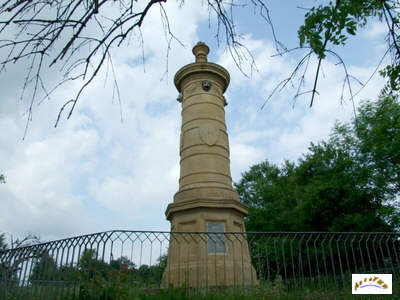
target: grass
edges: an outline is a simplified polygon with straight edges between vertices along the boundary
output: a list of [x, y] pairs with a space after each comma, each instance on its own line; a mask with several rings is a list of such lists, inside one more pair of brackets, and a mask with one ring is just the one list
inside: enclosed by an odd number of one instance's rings
[[198, 288], [175, 288], [171, 287], [163, 289], [156, 286], [147, 286], [131, 282], [80, 282], [71, 282], [67, 284], [64, 282], [40, 282], [35, 285], [22, 287], [18, 286], [8, 286], [0, 285], [0, 300], [19, 300], [23, 299], [32, 300], [117, 300], [156, 300], [160, 299], [171, 300], [209, 300], [236, 299], [240, 300], [261, 299], [283, 300], [312, 299], [318, 300], [337, 299], [373, 299], [377, 300], [390, 299], [400, 299], [394, 295], [399, 294], [398, 286], [394, 286], [393, 295], [352, 295], [350, 283], [337, 287], [334, 283], [332, 278], [324, 278], [324, 284], [321, 289], [320, 282], [314, 282], [305, 280], [302, 282], [284, 282], [279, 278], [273, 281], [263, 281], [258, 286], [250, 287], [220, 287]]

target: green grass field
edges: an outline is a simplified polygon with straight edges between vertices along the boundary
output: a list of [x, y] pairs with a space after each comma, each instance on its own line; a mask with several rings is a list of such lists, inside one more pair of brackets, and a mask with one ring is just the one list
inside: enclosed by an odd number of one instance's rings
[[101, 281], [89, 280], [85, 282], [38, 282], [30, 286], [22, 287], [0, 285], [0, 300], [20, 300], [24, 299], [31, 300], [118, 300], [154, 300], [158, 299], [183, 300], [202, 300], [237, 299], [241, 300], [254, 299], [272, 299], [280, 300], [286, 299], [290, 300], [303, 299], [319, 299], [323, 300], [330, 299], [400, 299], [399, 287], [395, 283], [393, 289], [393, 295], [351, 295], [351, 281], [347, 284], [339, 287], [331, 278], [321, 278], [321, 280], [313, 282], [305, 279], [301, 282], [297, 281], [283, 283], [279, 277], [276, 281], [262, 281], [258, 286], [248, 287], [225, 287], [193, 288], [174, 288], [171, 286], [167, 288], [161, 288], [155, 285], [146, 286], [145, 284], [125, 281]]

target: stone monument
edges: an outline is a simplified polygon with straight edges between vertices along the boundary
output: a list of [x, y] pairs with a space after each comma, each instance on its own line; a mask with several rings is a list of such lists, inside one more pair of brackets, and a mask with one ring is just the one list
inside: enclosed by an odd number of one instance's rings
[[[164, 283], [176, 286], [186, 285], [191, 287], [212, 286], [255, 285], [257, 281], [255, 270], [251, 264], [247, 241], [244, 234], [219, 234], [215, 232], [245, 232], [244, 218], [248, 213], [247, 207], [239, 201], [238, 193], [233, 189], [230, 169], [229, 146], [224, 107], [227, 103], [223, 95], [228, 86], [230, 79], [229, 73], [223, 67], [207, 61], [209, 47], [200, 41], [193, 49], [196, 61], [183, 67], [175, 74], [174, 83], [179, 92], [178, 100], [182, 105], [182, 122], [180, 140], [180, 167], [179, 190], [175, 195], [173, 203], [169, 204], [166, 210], [166, 217], [171, 223], [171, 231], [179, 233], [171, 236], [168, 254], [167, 266], [163, 276]], [[200, 232], [204, 234], [189, 234]]]

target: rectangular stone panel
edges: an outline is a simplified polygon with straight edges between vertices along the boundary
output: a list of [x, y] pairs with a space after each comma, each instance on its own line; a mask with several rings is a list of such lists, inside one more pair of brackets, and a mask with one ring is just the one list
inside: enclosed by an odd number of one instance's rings
[[225, 224], [222, 222], [207, 222], [208, 241], [207, 242], [207, 252], [210, 253], [226, 253], [226, 246], [225, 235], [220, 233], [221, 232], [225, 232]]

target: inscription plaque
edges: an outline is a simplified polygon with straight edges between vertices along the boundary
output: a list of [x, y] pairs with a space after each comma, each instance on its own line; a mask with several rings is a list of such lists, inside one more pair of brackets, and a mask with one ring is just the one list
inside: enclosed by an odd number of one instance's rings
[[225, 224], [221, 222], [208, 222], [207, 225], [208, 238], [207, 245], [207, 252], [210, 253], [225, 253], [226, 251], [225, 235], [220, 232], [225, 232]]

